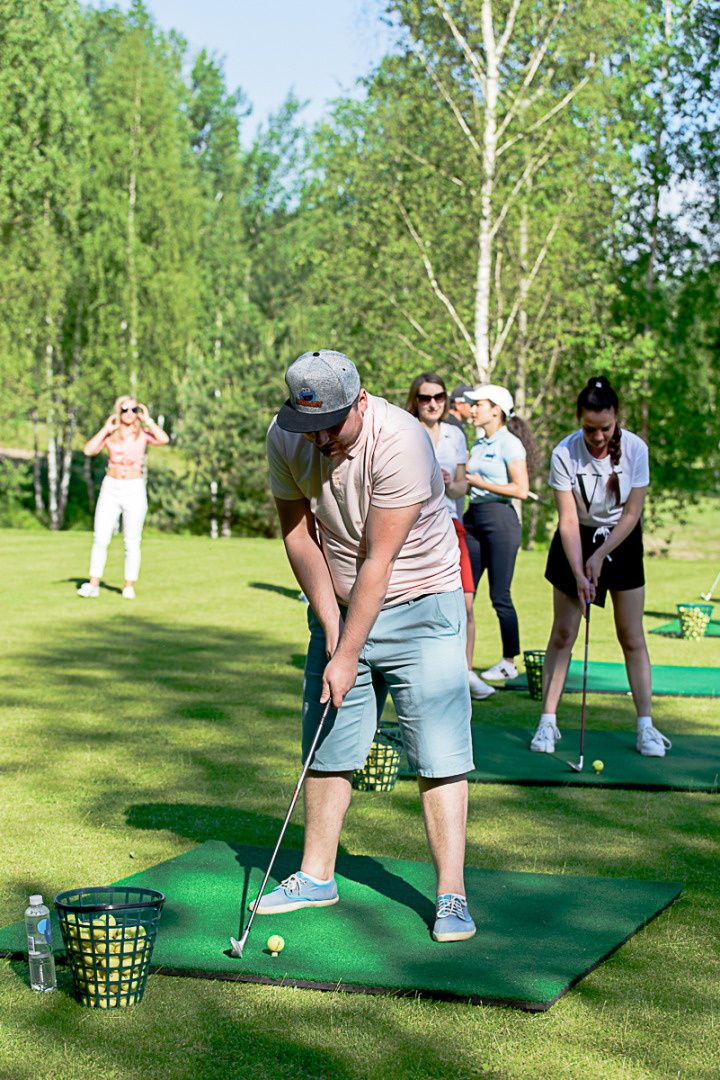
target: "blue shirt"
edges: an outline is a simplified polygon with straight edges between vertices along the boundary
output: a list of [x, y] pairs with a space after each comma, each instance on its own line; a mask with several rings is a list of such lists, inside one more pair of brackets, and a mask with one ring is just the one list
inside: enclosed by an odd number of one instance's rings
[[[508, 463], [520, 459], [525, 460], [527, 456], [525, 448], [519, 438], [515, 437], [504, 425], [489, 438], [482, 436], [476, 440], [471, 449], [467, 469], [468, 473], [478, 473], [487, 481], [494, 484], [505, 485], [511, 482], [507, 467]], [[511, 502], [509, 497], [472, 486], [469, 490], [470, 504], [491, 501]]]

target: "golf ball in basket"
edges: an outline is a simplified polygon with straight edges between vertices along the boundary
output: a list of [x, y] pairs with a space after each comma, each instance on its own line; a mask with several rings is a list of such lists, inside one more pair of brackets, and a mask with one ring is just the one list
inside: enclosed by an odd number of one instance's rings
[[602, 771], [604, 767], [604, 763], [600, 760], [596, 760], [592, 762], [592, 766], [596, 773], [598, 773]]
[[267, 947], [273, 955], [277, 955], [284, 948], [285, 944], [284, 939], [279, 935], [271, 935], [267, 941]]

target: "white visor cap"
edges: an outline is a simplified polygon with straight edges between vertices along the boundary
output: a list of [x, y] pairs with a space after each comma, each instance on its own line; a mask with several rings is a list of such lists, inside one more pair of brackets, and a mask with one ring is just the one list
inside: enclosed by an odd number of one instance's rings
[[506, 416], [514, 416], [514, 406], [513, 397], [507, 389], [501, 386], [494, 384], [485, 384], [474, 388], [474, 389], [465, 393], [465, 399], [472, 404], [484, 400], [488, 400], [493, 404], [498, 405]]

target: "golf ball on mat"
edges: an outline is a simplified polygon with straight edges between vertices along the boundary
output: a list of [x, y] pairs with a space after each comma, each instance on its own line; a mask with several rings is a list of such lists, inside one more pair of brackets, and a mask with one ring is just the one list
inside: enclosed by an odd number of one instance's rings
[[271, 935], [267, 941], [267, 947], [274, 956], [278, 955], [285, 945], [284, 939], [279, 935]]
[[604, 767], [604, 763], [600, 760], [596, 760], [592, 762], [592, 766], [596, 773], [598, 773], [602, 771]]

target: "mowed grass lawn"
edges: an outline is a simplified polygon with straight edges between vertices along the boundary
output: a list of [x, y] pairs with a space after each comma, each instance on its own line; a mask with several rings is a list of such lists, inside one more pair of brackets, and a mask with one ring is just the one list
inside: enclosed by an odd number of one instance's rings
[[[90, 535], [2, 532], [0, 770], [2, 781], [2, 926], [19, 920], [31, 891], [49, 898], [71, 886], [108, 883], [190, 849], [208, 839], [274, 845], [299, 770], [298, 727], [306, 612], [278, 541], [146, 536], [137, 602], [121, 600], [122, 543], [114, 541], [100, 600], [80, 600], [74, 592], [87, 567]], [[471, 787], [467, 861], [472, 867], [684, 881], [682, 898], [543, 1015], [492, 1007], [151, 976], [143, 1004], [114, 1016], [81, 1008], [72, 996], [68, 972], [60, 968], [59, 992], [42, 997], [29, 991], [26, 963], [0, 961], [0, 1076], [9, 1080], [214, 1080], [218, 1078], [490, 1078], [716, 1078], [720, 1073], [720, 874], [717, 869], [720, 804], [717, 795], [475, 785]], [[675, 532], [669, 557], [648, 558], [647, 630], [674, 616], [676, 602], [698, 600], [720, 567], [720, 510], [696, 511], [684, 529], [670, 520], [657, 536]], [[344, 851], [428, 861], [415, 784], [402, 781], [391, 794], [355, 794], [343, 835]], [[524, 648], [544, 648], [550, 624], [550, 588], [543, 580], [544, 552], [521, 553], [514, 585]], [[659, 698], [655, 721], [662, 731], [720, 735], [719, 702], [708, 699]], [[475, 721], [534, 728], [539, 707], [524, 694], [504, 692], [474, 706]], [[715, 665], [720, 639], [691, 642], [649, 636], [652, 660], [659, 664]], [[499, 659], [498, 627], [483, 584], [477, 600], [477, 669]], [[630, 698], [592, 696], [587, 723], [601, 727], [627, 727], [635, 723]], [[600, 660], [621, 660], [609, 610], [593, 613], [591, 657]], [[561, 728], [579, 727], [579, 695], [569, 695], [560, 709]], [[287, 832], [286, 847], [302, 847], [300, 811]]]

